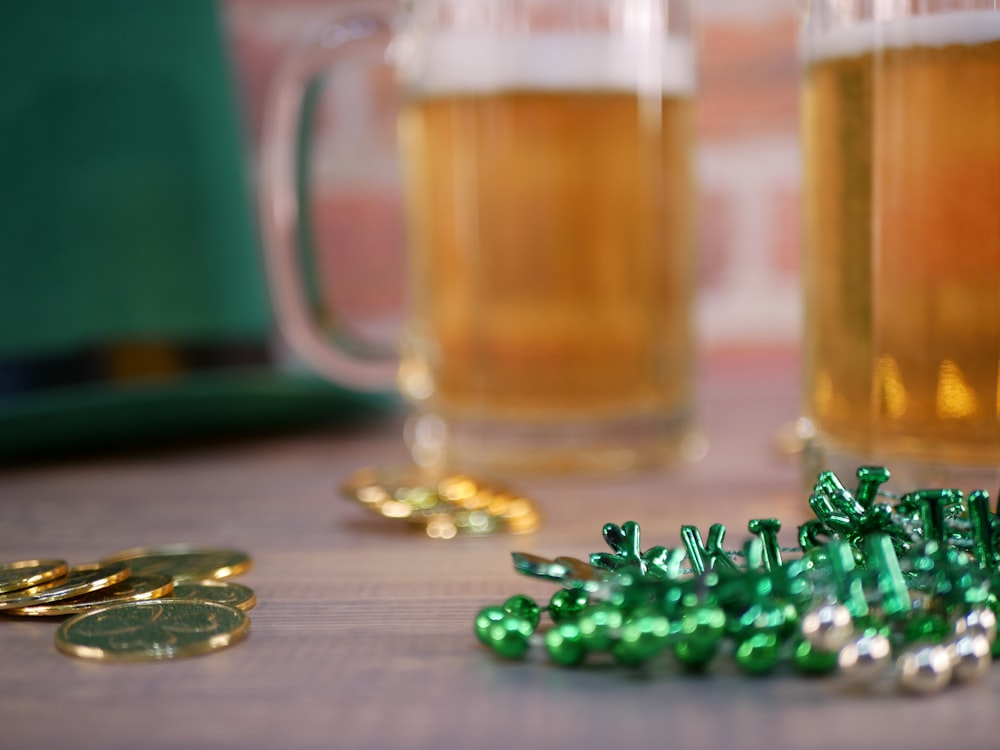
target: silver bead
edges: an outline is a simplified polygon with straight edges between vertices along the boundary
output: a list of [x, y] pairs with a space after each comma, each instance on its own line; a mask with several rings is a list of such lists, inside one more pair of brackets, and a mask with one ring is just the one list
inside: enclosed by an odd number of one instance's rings
[[991, 645], [988, 638], [983, 632], [969, 631], [967, 634], [955, 639], [947, 647], [951, 661], [953, 678], [958, 682], [969, 682], [979, 679], [989, 671], [992, 662]]
[[912, 647], [903, 652], [897, 660], [899, 686], [910, 692], [926, 694], [938, 692], [950, 682], [952, 675], [952, 661], [948, 650], [944, 645], [935, 644]]
[[970, 632], [978, 630], [982, 632], [991, 644], [997, 639], [997, 617], [993, 610], [987, 607], [973, 609], [955, 622], [954, 631], [957, 636], [963, 636]]
[[873, 682], [882, 675], [891, 662], [891, 645], [889, 639], [881, 633], [863, 634], [841, 648], [838, 655], [838, 665], [840, 673], [849, 681], [856, 684], [865, 684]]
[[801, 629], [803, 637], [817, 650], [827, 652], [836, 652], [848, 642], [853, 634], [853, 619], [847, 607], [841, 604], [825, 604], [806, 613], [801, 619]]

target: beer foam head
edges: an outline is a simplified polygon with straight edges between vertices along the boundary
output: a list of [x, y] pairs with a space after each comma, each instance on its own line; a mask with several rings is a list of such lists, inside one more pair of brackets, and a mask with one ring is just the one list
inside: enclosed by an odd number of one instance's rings
[[807, 34], [802, 39], [802, 57], [807, 60], [854, 57], [870, 52], [877, 48], [936, 47], [955, 45], [973, 45], [1000, 40], [1000, 11], [980, 10], [904, 17], [880, 22], [866, 21], [821, 33]]
[[401, 79], [415, 95], [431, 95], [449, 93], [486, 93], [509, 90], [569, 91], [640, 91], [684, 95], [693, 93], [695, 85], [695, 63], [693, 46], [688, 40], [677, 37], [645, 38], [550, 33], [515, 36], [440, 33], [424, 39], [399, 66]]

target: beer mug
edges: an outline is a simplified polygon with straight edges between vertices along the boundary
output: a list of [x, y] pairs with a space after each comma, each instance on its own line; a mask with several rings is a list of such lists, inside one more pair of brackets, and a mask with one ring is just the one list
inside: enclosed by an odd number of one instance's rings
[[[392, 379], [413, 410], [405, 434], [418, 466], [497, 472], [613, 471], [692, 458], [703, 449], [694, 421], [693, 354], [695, 61], [688, 0], [412, 0], [398, 14], [392, 5], [368, 3], [360, 13], [339, 14], [287, 67], [272, 97], [265, 140], [264, 214], [275, 303], [284, 335], [300, 357], [334, 381], [356, 388], [385, 387]], [[336, 72], [358, 55], [386, 59], [393, 68], [403, 102], [396, 122], [406, 217], [408, 309], [394, 360], [364, 358], [337, 317], [317, 315], [307, 293], [309, 260], [298, 245], [304, 204], [295, 154], [303, 152], [302, 103], [316, 78]]]
[[993, 0], [872, 0], [868, 2], [810, 0], [801, 45], [804, 65], [803, 113], [805, 262], [805, 412], [826, 467], [851, 472], [861, 463], [885, 464], [898, 479], [902, 491], [924, 486], [997, 489], [1000, 464], [1000, 50], [1000, 11]]

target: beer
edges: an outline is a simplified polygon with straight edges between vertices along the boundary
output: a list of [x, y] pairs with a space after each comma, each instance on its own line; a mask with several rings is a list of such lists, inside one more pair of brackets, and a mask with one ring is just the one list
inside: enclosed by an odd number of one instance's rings
[[864, 23], [807, 39], [803, 113], [803, 140], [805, 156], [806, 304], [806, 411], [831, 450], [893, 465], [893, 460], [956, 465], [1000, 465], [1000, 47], [1000, 12], [970, 11], [904, 18], [877, 24]]
[[692, 410], [693, 173], [693, 58], [688, 47], [672, 47], [663, 64], [646, 68], [634, 51], [622, 45], [610, 55], [603, 39], [550, 35], [494, 42], [490, 67], [475, 68], [476, 53], [456, 41], [453, 59], [448, 60], [449, 44], [433, 44], [439, 56], [427, 64], [441, 75], [426, 71], [401, 116], [399, 128], [408, 206], [412, 310], [400, 374], [401, 388], [413, 401], [446, 419], [548, 425], [568, 420], [597, 430], [602, 420], [657, 420], [682, 433]]

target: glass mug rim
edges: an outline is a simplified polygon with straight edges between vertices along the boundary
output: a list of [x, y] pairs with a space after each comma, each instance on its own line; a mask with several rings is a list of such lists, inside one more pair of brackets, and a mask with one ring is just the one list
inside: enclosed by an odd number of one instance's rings
[[[562, 91], [633, 91], [648, 95], [662, 93], [693, 95], [696, 87], [696, 66], [694, 44], [688, 35], [674, 32], [666, 23], [652, 33], [637, 30], [557, 28], [505, 30], [487, 27], [473, 31], [435, 28], [428, 30], [415, 23], [397, 28], [387, 52], [387, 61], [395, 69], [401, 89], [407, 97], [441, 93], [452, 94], [520, 89]], [[622, 0], [603, 0], [610, 3]]]
[[[819, 36], [855, 29], [855, 33], [869, 33], [877, 36], [879, 43], [883, 42], [886, 28], [899, 27], [898, 38], [890, 34], [887, 41], [898, 46], [913, 44], [937, 44], [931, 29], [943, 23], [953, 26], [965, 24], [972, 26], [975, 19], [982, 19], [1000, 11], [995, 0], [942, 0], [933, 4], [912, 4], [910, 0], [865, 1], [823, 0], [804, 0], [801, 25], [802, 37]], [[973, 41], [981, 41], [980, 37], [988, 32], [980, 30]]]

